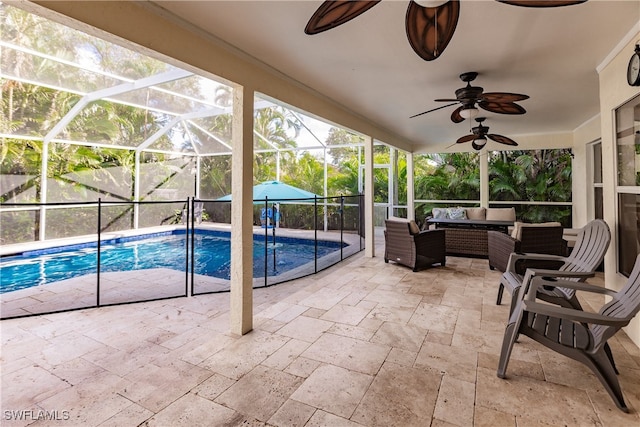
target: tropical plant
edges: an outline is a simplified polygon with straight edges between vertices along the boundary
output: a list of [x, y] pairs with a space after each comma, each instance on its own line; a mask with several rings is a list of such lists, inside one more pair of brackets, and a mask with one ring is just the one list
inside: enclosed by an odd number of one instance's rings
[[[490, 200], [495, 201], [519, 201], [570, 202], [572, 185], [571, 151], [567, 149], [554, 149], [550, 150], [522, 150], [494, 152], [489, 154], [489, 178]], [[516, 205], [518, 218], [530, 222], [559, 221], [568, 226], [570, 222], [571, 208], [567, 206], [553, 206], [540, 204]]]

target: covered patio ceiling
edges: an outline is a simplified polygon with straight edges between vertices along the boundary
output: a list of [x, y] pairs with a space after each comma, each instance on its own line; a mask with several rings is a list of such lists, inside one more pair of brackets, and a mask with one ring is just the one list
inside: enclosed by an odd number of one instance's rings
[[[304, 34], [305, 25], [322, 1], [158, 1], [144, 3], [145, 7], [170, 19], [182, 26], [204, 32], [318, 92], [400, 136], [413, 142], [415, 151], [443, 151], [461, 136], [469, 133], [469, 122], [454, 124], [449, 117], [455, 106], [414, 118], [409, 116], [444, 105], [434, 99], [453, 97], [456, 89], [464, 86], [458, 75], [470, 71], [480, 72], [474, 84], [490, 92], [511, 92], [529, 95], [530, 99], [520, 102], [528, 113], [517, 116], [485, 113], [491, 131], [515, 139], [538, 135], [569, 134], [599, 114], [598, 67], [606, 63], [612, 52], [638, 30], [640, 19], [640, 5], [637, 1], [595, 0], [567, 7], [539, 9], [513, 6], [489, 0], [461, 1], [459, 22], [451, 42], [440, 57], [430, 62], [422, 60], [411, 50], [405, 32], [405, 17], [408, 1], [389, 1], [380, 3], [354, 20], [329, 31], [311, 36]], [[505, 147], [489, 142], [490, 149]], [[620, 85], [626, 84], [624, 75], [620, 75]]]

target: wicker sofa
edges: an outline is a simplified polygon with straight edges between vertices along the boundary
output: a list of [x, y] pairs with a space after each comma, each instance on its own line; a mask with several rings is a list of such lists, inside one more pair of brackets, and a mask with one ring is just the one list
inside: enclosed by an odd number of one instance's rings
[[457, 208], [433, 208], [432, 216], [427, 218], [426, 225], [431, 217], [436, 220], [448, 218], [451, 222], [445, 225], [439, 224], [438, 227], [443, 227], [445, 232], [445, 243], [447, 255], [453, 255], [488, 258], [488, 243], [487, 232], [492, 229], [492, 223], [505, 222], [513, 223], [516, 219], [514, 208]]

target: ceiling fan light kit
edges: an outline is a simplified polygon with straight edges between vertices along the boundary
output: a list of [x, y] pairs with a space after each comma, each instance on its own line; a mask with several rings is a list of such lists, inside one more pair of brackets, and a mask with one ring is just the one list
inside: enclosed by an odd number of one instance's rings
[[459, 114], [462, 118], [467, 119], [473, 119], [477, 117], [479, 113], [478, 109], [474, 107], [469, 107], [471, 108], [464, 108], [460, 110]]
[[487, 142], [487, 139], [483, 137], [484, 138], [479, 138], [475, 140], [472, 141], [472, 148], [474, 148], [474, 150], [479, 151], [483, 149]]
[[442, 6], [442, 5], [448, 1], [449, 0], [414, 0], [415, 2], [416, 3], [422, 7], [429, 8], [433, 8]]

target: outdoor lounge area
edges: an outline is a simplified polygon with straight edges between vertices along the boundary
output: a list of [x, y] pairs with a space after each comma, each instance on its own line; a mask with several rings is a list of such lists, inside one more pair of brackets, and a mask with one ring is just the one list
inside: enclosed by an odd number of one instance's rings
[[[413, 272], [404, 266], [384, 262], [382, 257], [368, 258], [361, 253], [317, 276], [255, 291], [255, 330], [241, 337], [229, 334], [229, 294], [208, 295], [2, 321], [2, 410], [45, 411], [67, 420], [46, 425], [103, 426], [209, 426], [232, 425], [271, 426], [466, 426], [567, 425], [630, 426], [640, 424], [640, 351], [622, 331], [609, 340], [619, 372], [618, 376], [630, 414], [618, 410], [593, 374], [582, 365], [522, 337], [515, 343], [506, 381], [495, 376], [509, 307], [495, 304], [496, 287], [501, 273], [489, 270], [486, 259], [447, 257], [447, 266]], [[13, 426], [29, 425], [38, 412], [24, 412], [22, 420], [8, 420], [4, 411], [2, 425]], [[582, 302], [586, 308], [602, 304], [602, 295]], [[378, 232], [376, 240], [380, 252], [383, 248], [383, 236]], [[601, 274], [588, 283], [603, 285]]]

